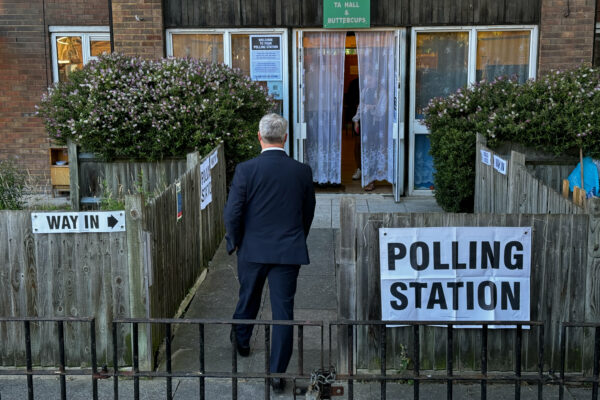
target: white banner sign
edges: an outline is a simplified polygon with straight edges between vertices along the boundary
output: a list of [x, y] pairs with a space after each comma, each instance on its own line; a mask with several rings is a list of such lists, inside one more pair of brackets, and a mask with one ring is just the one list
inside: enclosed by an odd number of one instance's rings
[[34, 234], [61, 233], [105, 233], [125, 231], [125, 218], [124, 211], [114, 211], [110, 212], [75, 212], [31, 213], [32, 225], [32, 230]]
[[252, 80], [259, 81], [282, 81], [282, 57], [281, 36], [255, 35], [249, 35], [250, 45], [250, 75]]
[[211, 169], [210, 168], [210, 157], [204, 161], [201, 165], [201, 209], [205, 209], [207, 205], [211, 203], [212, 199]]
[[482, 162], [483, 163], [487, 165], [491, 165], [491, 154], [489, 151], [481, 150], [480, 149], [481, 154], [481, 158]]
[[494, 169], [495, 169], [500, 173], [506, 175], [507, 173], [507, 161], [495, 155], [493, 156], [494, 164]]
[[431, 228], [383, 228], [379, 229], [382, 315], [382, 320], [431, 321], [528, 321], [530, 317], [530, 285], [531, 227], [435, 227]]

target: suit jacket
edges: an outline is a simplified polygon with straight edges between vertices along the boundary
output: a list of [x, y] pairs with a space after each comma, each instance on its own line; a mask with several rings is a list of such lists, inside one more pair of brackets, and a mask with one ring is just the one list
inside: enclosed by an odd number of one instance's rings
[[227, 249], [230, 255], [238, 247], [237, 257], [250, 262], [274, 264], [309, 264], [309, 259], [306, 241], [314, 215], [315, 197], [311, 168], [289, 157], [284, 151], [269, 150], [252, 159], [237, 165], [224, 212], [225, 225], [227, 233]]

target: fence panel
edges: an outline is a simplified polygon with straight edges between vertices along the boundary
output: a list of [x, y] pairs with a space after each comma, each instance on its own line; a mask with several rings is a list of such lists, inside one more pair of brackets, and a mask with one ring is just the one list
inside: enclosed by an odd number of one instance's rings
[[[108, 364], [110, 348], [112, 344], [110, 326], [114, 317], [127, 317], [129, 313], [129, 297], [125, 233], [79, 234], [33, 234], [31, 228], [31, 211], [0, 211], [0, 316], [53, 318], [88, 316], [97, 318], [96, 332], [99, 360]], [[32, 361], [37, 365], [57, 365], [59, 360], [56, 344], [56, 326], [52, 324], [31, 323], [32, 345]], [[25, 351], [22, 324], [3, 322], [0, 326], [0, 366], [25, 365]], [[89, 343], [85, 341], [89, 336], [89, 326], [77, 326], [67, 322], [64, 327], [66, 351], [66, 359], [69, 365], [77, 366], [90, 359]], [[125, 351], [121, 351], [122, 362], [125, 362]]]
[[[0, 317], [94, 317], [99, 364], [112, 364], [112, 321], [116, 318], [173, 316], [214, 254], [224, 235], [222, 215], [226, 198], [224, 149], [221, 145], [202, 161], [215, 154], [218, 160], [211, 172], [212, 202], [201, 211], [201, 170], [198, 162], [180, 178], [184, 218], [178, 221], [175, 184], [144, 206], [140, 195], [126, 197], [126, 231], [113, 233], [78, 233], [32, 234], [31, 211], [0, 211]], [[55, 324], [33, 322], [31, 326], [33, 364], [38, 365], [59, 365], [56, 342], [57, 328]], [[11, 322], [0, 322], [0, 366], [24, 365], [26, 360], [22, 324]], [[79, 325], [66, 322], [64, 326], [66, 358], [69, 365], [76, 366], [88, 363], [90, 358], [89, 325]], [[129, 179], [142, 170], [150, 183], [153, 179], [151, 172], [173, 176], [183, 169], [180, 161], [169, 161], [154, 169], [151, 165], [120, 166], [109, 171], [118, 184], [135, 184], [135, 179]], [[144, 367], [152, 364], [154, 350], [163, 336], [161, 332], [152, 337], [149, 330], [141, 333], [140, 362]], [[131, 365], [131, 330], [121, 323], [116, 336], [119, 341], [118, 362], [122, 365]]]
[[[588, 233], [588, 215], [520, 214], [378, 214], [358, 213], [356, 217], [356, 230], [347, 234], [355, 234], [357, 251], [356, 264], [356, 320], [381, 320], [380, 270], [378, 229], [382, 227], [504, 226], [533, 226], [531, 277], [531, 320], [544, 321], [545, 329], [545, 362], [550, 368], [558, 369], [560, 356], [558, 324], [564, 321], [583, 320], [590, 301], [586, 293], [587, 280], [596, 282], [600, 275], [591, 277], [587, 271]], [[442, 369], [446, 367], [445, 328], [424, 327], [420, 331], [420, 340], [422, 344], [421, 364], [423, 369]], [[490, 331], [488, 342], [489, 356], [489, 368], [495, 370], [510, 370], [514, 362], [513, 354], [506, 351], [514, 348], [513, 332], [504, 330]], [[357, 327], [357, 368], [378, 369], [378, 331], [368, 326]], [[474, 353], [472, 346], [462, 348], [461, 344], [480, 340], [474, 332], [458, 331], [454, 345], [455, 355], [454, 364], [460, 368], [476, 370], [480, 368], [480, 355]], [[405, 349], [407, 354], [412, 354], [412, 344], [407, 339], [412, 333], [409, 328], [393, 328], [388, 338], [388, 349], [394, 349], [394, 356], [388, 358], [388, 368], [406, 368], [400, 349]], [[583, 337], [574, 335], [570, 339], [567, 352], [567, 367], [571, 370], [581, 370], [584, 362], [589, 365], [580, 351]], [[522, 367], [531, 370], [537, 369], [537, 338], [529, 338], [529, 333], [524, 332]], [[343, 220], [340, 232], [347, 232]]]

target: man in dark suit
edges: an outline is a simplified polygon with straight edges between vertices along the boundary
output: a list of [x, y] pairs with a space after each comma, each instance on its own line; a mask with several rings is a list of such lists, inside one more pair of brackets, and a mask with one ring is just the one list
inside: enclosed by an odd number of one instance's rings
[[[227, 236], [227, 249], [230, 255], [236, 250], [238, 259], [239, 299], [233, 319], [255, 319], [259, 311], [264, 283], [268, 279], [273, 320], [292, 320], [296, 285], [300, 264], [309, 264], [309, 259], [306, 241], [314, 215], [315, 201], [311, 167], [289, 158], [283, 149], [287, 136], [287, 120], [276, 114], [268, 114], [262, 118], [259, 124], [258, 139], [263, 151], [258, 157], [239, 164], [236, 168], [224, 213]], [[270, 365], [270, 372], [282, 373], [286, 371], [293, 350], [293, 326], [277, 326], [273, 326]], [[253, 325], [234, 325], [231, 334], [231, 340], [235, 338], [238, 352], [241, 356], [249, 356], [249, 346]], [[271, 383], [275, 392], [283, 392], [285, 385], [284, 379], [273, 378]]]

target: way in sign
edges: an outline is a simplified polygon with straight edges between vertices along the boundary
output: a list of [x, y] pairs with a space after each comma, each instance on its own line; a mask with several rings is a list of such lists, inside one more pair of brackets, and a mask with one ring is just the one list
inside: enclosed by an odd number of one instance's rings
[[73, 212], [61, 213], [32, 213], [32, 229], [34, 233], [61, 233], [110, 232], [125, 231], [125, 222], [124, 211], [116, 211], [114, 212], [81, 212], [77, 213]]

